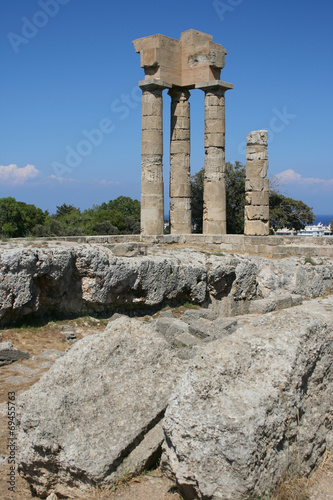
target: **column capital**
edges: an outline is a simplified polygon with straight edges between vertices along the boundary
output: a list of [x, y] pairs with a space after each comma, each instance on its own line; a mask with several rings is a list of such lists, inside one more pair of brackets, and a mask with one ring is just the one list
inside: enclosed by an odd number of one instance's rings
[[178, 102], [183, 101], [188, 101], [191, 96], [191, 95], [188, 89], [181, 87], [173, 87], [168, 91], [168, 95], [174, 100]]
[[213, 91], [220, 90], [224, 91], [235, 88], [234, 87], [234, 85], [230, 83], [219, 80], [214, 80], [212, 81], [197, 83], [195, 86], [196, 89], [199, 89], [205, 91], [210, 91], [215, 92]]
[[163, 90], [169, 88], [167, 89], [172, 89], [172, 84], [156, 79], [146, 79], [148, 80], [139, 81], [139, 87], [143, 90], [141, 91], [159, 89]]

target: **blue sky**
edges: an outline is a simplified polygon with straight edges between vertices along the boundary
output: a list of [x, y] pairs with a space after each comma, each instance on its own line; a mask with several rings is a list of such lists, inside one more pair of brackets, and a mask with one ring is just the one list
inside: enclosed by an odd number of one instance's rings
[[[132, 43], [134, 39], [158, 33], [179, 39], [181, 32], [191, 28], [211, 34], [214, 41], [223, 45], [228, 52], [221, 79], [234, 84], [234, 89], [226, 92], [226, 161], [245, 161], [244, 141], [251, 130], [269, 129], [269, 177], [278, 175], [283, 193], [313, 206], [315, 213], [333, 213], [333, 119], [332, 83], [333, 79], [333, 3], [326, 0], [200, 0], [159, 2], [148, 0], [119, 2], [112, 0], [0, 0], [0, 64], [2, 76], [0, 80], [0, 197], [11, 196], [54, 213], [58, 204], [69, 203], [84, 209], [121, 195], [140, 199], [141, 92], [137, 82], [145, 77]], [[204, 165], [204, 125], [203, 92], [196, 90], [191, 94], [191, 169], [194, 174]], [[167, 202], [169, 167], [169, 135], [170, 97], [164, 92], [164, 176]]]

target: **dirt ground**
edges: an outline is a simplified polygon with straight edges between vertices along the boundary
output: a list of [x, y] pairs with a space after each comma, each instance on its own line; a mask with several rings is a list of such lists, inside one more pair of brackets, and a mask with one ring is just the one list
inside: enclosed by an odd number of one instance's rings
[[[28, 327], [3, 329], [1, 341], [11, 341], [14, 347], [29, 353], [31, 358], [0, 367], [0, 500], [29, 500], [34, 498], [31, 493], [28, 485], [16, 472], [15, 477], [16, 489], [15, 493], [9, 492], [7, 483], [9, 470], [9, 466], [7, 462], [8, 425], [7, 404], [9, 392], [15, 392], [16, 397], [22, 392], [38, 381], [42, 374], [50, 368], [58, 355], [70, 346], [61, 332], [61, 326], [66, 324], [74, 327], [79, 339], [89, 334], [97, 333], [104, 330], [107, 320], [100, 320], [90, 317], [86, 317], [69, 321], [52, 322], [40, 327]], [[132, 479], [112, 490], [90, 490], [87, 494], [76, 496], [77, 500], [175, 500], [181, 500], [181, 497], [171, 482], [157, 469], [148, 473]], [[309, 480], [302, 480], [301, 494], [289, 486], [274, 496], [270, 500], [333, 500], [333, 454], [328, 454], [319, 468], [314, 472]]]

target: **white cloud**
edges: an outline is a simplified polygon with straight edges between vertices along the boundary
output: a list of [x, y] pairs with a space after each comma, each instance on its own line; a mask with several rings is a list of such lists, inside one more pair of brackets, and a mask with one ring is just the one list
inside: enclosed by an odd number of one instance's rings
[[320, 185], [325, 186], [333, 186], [333, 179], [326, 179], [311, 177], [304, 177], [300, 174], [291, 169], [288, 169], [274, 176], [278, 183], [285, 184], [295, 184], [305, 186], [316, 186]]
[[28, 181], [37, 177], [41, 172], [34, 166], [29, 164], [21, 168], [14, 164], [9, 165], [0, 165], [0, 182], [9, 185], [23, 185]]

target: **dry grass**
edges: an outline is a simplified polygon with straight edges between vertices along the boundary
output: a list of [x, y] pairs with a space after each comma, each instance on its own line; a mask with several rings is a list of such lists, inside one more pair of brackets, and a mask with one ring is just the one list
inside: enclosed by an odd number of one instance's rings
[[310, 500], [310, 495], [308, 489], [308, 479], [300, 476], [287, 473], [281, 481], [272, 497], [272, 500]]

